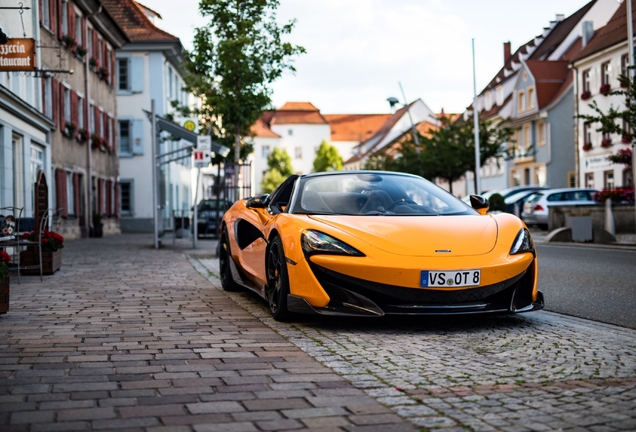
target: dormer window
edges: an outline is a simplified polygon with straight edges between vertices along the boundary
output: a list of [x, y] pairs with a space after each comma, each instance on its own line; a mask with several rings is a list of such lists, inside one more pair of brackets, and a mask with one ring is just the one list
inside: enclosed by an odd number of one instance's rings
[[492, 92], [490, 91], [488, 91], [485, 96], [485, 108], [486, 110], [490, 110], [492, 106]]
[[504, 93], [503, 88], [502, 86], [498, 86], [496, 89], [496, 104], [499, 106], [503, 105], [504, 97]]
[[529, 87], [527, 90], [527, 104], [528, 110], [533, 109], [534, 107], [534, 87]]
[[523, 90], [519, 90], [517, 95], [518, 109], [517, 108], [518, 113], [521, 113], [525, 111], [526, 104], [525, 93]]

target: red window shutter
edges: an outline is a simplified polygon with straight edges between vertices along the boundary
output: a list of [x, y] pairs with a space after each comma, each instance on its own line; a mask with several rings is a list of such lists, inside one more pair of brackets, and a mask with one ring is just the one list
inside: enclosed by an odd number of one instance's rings
[[104, 195], [103, 197], [104, 191], [104, 180], [100, 178], [99, 180], [98, 178], [98, 201], [99, 199], [98, 205], [99, 213], [103, 215], [104, 213]]
[[50, 30], [54, 33], [52, 34], [56, 34], [57, 30], [57, 0], [43, 0], [49, 2], [49, 16]]
[[94, 115], [95, 125], [95, 129], [94, 133], [99, 136], [100, 132], [100, 112], [97, 106], [94, 106]]
[[84, 110], [84, 125], [85, 129], [89, 132], [89, 136], [92, 131], [90, 131], [89, 113], [88, 106], [88, 101], [86, 97], [83, 100], [83, 105], [82, 109]]
[[115, 86], [115, 69], [116, 71], [115, 58], [114, 49], [110, 51], [111, 59], [111, 69], [113, 69], [108, 72], [110, 72], [109, 81], [112, 86]]
[[74, 213], [76, 217], [80, 217], [81, 206], [80, 199], [80, 177], [78, 173], [74, 173], [73, 176], [73, 181], [74, 185], [73, 189], [74, 197]]
[[63, 35], [62, 34], [63, 29], [62, 28], [62, 8], [66, 6], [67, 3], [62, 4], [62, 0], [57, 0], [57, 35], [59, 40], [61, 40]]
[[118, 219], [120, 215], [120, 184], [118, 181], [115, 185], [115, 215]]
[[68, 34], [74, 38], [75, 38], [76, 35], [75, 30], [75, 12], [74, 7], [70, 4], [69, 3], [65, 3], [65, 4], [67, 8], [68, 30]]
[[[88, 41], [86, 40], [87, 36], [86, 27], [86, 19], [83, 17], [81, 17], [82, 35], [82, 45], [86, 50], [88, 47]], [[85, 56], [85, 61], [87, 61], [86, 57], [88, 57], [88, 55]]]
[[112, 147], [111, 146], [110, 139], [110, 127], [109, 129], [110, 121], [110, 117], [105, 114], [107, 113], [104, 113], [104, 137], [108, 148]]
[[58, 104], [59, 97], [59, 93], [58, 95], [59, 90], [58, 81], [54, 78], [52, 78], [52, 111], [53, 109], [52, 115], [52, 119], [55, 125], [60, 125], [58, 120], [59, 116], [59, 102]]
[[92, 43], [93, 48], [92, 50], [94, 58], [98, 61], [98, 68], [99, 66], [99, 60], [98, 41], [97, 32], [94, 28], [92, 34], [93, 38]]
[[56, 203], [56, 207], [60, 212], [61, 217], [68, 217], [67, 198], [66, 171], [60, 169], [56, 169]]
[[65, 123], [65, 118], [64, 92], [64, 88], [65, 88], [62, 82], [60, 82], [59, 85], [59, 97], [60, 105], [59, 103], [60, 110], [59, 121], [60, 129], [64, 131]]

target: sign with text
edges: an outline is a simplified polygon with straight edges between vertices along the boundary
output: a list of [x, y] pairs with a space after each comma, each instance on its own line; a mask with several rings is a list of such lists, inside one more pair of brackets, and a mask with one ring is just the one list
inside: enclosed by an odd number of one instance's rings
[[208, 152], [208, 154], [211, 150], [211, 137], [209, 136], [203, 136], [199, 135], [198, 137], [197, 135], [197, 149], [200, 150], [204, 150]]
[[0, 71], [32, 71], [36, 70], [35, 41], [31, 38], [10, 38], [6, 44], [0, 44]]
[[205, 150], [201, 150], [197, 148], [197, 149], [193, 150], [194, 168], [204, 168], [209, 165], [211, 160], [210, 156], [210, 152]]

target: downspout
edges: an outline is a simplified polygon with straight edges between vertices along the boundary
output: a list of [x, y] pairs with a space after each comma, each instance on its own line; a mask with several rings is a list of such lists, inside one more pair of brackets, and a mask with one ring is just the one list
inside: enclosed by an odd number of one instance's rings
[[568, 66], [575, 71], [575, 76], [573, 81], [574, 85], [574, 109], [575, 113], [574, 132], [574, 142], [575, 169], [575, 187], [580, 187], [580, 180], [579, 157], [579, 100], [578, 96], [579, 92], [579, 79], [578, 68], [571, 64]]

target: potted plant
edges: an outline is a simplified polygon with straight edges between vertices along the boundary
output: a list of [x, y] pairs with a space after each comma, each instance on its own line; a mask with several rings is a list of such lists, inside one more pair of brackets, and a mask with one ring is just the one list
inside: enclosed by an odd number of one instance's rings
[[87, 142], [89, 138], [89, 134], [87, 130], [85, 129], [81, 129], [78, 131], [77, 138], [77, 139], [79, 143], [83, 143]]
[[72, 138], [75, 136], [75, 132], [77, 128], [78, 127], [74, 124], [70, 122], [65, 122], [65, 127], [63, 133], [66, 137]]
[[92, 144], [93, 148], [101, 149], [103, 145], [103, 141], [101, 137], [95, 134], [92, 134], [91, 137]]
[[604, 84], [599, 88], [600, 93], [606, 96], [611, 92], [611, 85], [609, 84]]
[[612, 142], [611, 138], [607, 137], [608, 138], [603, 138], [602, 142], [601, 143], [601, 147], [606, 148], [608, 148], [612, 146]]
[[585, 151], [588, 151], [592, 149], [592, 145], [591, 142], [585, 142], [582, 148], [584, 152]]
[[616, 154], [612, 154], [606, 158], [613, 163], [618, 164], [623, 164], [627, 166], [632, 166], [632, 150], [628, 148], [626, 149], [622, 149], [618, 150]]
[[99, 67], [99, 64], [98, 60], [93, 57], [92, 56], [89, 60], [89, 66], [94, 70]]
[[87, 53], [87, 49], [85, 47], [81, 46], [77, 46], [75, 53], [82, 60]]
[[0, 251], [0, 314], [6, 313], [9, 309], [10, 282], [9, 275], [9, 269], [8, 265], [11, 260], [11, 256], [5, 251]]
[[74, 50], [77, 45], [77, 43], [74, 37], [70, 35], [66, 35], [62, 36], [62, 41], [65, 46], [70, 50]]
[[[42, 274], [50, 275], [61, 268], [61, 250], [64, 246], [64, 237], [54, 231], [44, 230], [41, 235], [42, 270]], [[20, 251], [20, 262], [26, 266], [34, 266], [39, 264], [39, 252], [36, 245], [29, 245], [26, 251]], [[37, 242], [37, 233], [34, 231], [23, 234], [22, 238], [31, 242]], [[27, 275], [39, 275], [39, 269], [22, 269], [21, 273]]]
[[91, 237], [95, 237], [99, 238], [103, 237], [103, 228], [102, 215], [98, 212], [93, 212], [93, 224], [92, 233]]
[[591, 96], [591, 92], [589, 91], [583, 91], [580, 96], [582, 100], [586, 100], [590, 98]]
[[99, 78], [104, 81], [107, 82], [109, 77], [109, 71], [106, 67], [102, 66], [100, 66], [97, 73], [98, 73]]

